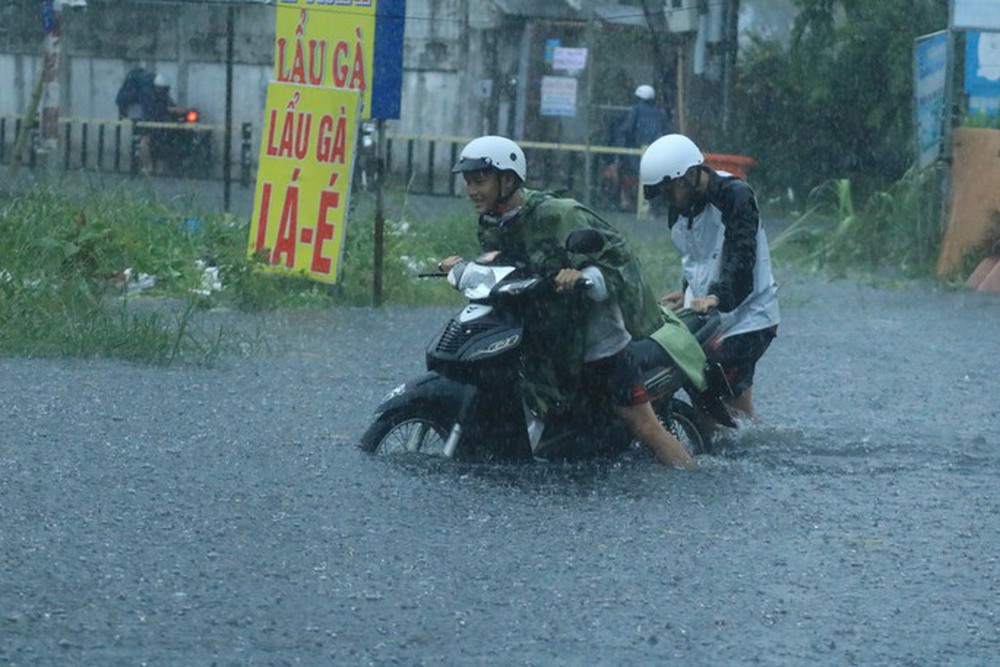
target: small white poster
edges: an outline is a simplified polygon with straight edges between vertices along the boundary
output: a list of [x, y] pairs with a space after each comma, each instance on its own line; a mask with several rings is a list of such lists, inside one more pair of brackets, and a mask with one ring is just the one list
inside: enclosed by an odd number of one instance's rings
[[557, 47], [554, 49], [552, 65], [554, 69], [560, 70], [577, 71], [585, 68], [587, 59], [587, 48], [571, 48]]
[[541, 116], [576, 116], [577, 81], [574, 77], [543, 76], [541, 90]]

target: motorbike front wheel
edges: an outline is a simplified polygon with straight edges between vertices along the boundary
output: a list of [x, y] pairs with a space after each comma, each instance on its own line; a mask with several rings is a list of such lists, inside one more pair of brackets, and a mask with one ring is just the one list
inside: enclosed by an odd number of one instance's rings
[[361, 438], [360, 445], [363, 450], [376, 455], [390, 455], [404, 453], [415, 453], [434, 456], [443, 456], [445, 443], [449, 433], [449, 427], [416, 409], [411, 408], [387, 414], [380, 415]]

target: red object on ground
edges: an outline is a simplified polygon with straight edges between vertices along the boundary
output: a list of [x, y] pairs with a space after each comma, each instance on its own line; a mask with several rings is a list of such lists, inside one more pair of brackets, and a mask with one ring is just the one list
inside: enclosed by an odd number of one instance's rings
[[[994, 262], [994, 266], [990, 270], [976, 287], [977, 291], [1000, 293], [1000, 259], [996, 258], [989, 258], [983, 262], [990, 261]], [[980, 266], [984, 265], [981, 262]]]
[[742, 179], [746, 179], [749, 172], [757, 163], [754, 158], [745, 156], [705, 153], [705, 164], [715, 170], [728, 172]]
[[990, 273], [1000, 262], [1000, 258], [988, 257], [981, 261], [966, 282], [966, 286], [971, 289], [978, 289], [979, 287]]

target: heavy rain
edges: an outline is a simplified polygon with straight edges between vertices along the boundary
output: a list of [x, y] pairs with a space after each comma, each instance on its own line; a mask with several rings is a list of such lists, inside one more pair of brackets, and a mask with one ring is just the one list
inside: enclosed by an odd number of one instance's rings
[[[7, 665], [123, 664], [852, 665], [991, 665], [1000, 651], [1000, 491], [1000, 335], [1000, 148], [999, 1], [645, 0], [640, 1], [384, 0], [345, 3], [149, 0], [0, 0], [0, 663]], [[530, 215], [539, 190], [581, 203], [563, 217], [603, 229], [600, 247], [556, 246], [626, 305], [644, 282], [657, 298], [688, 286], [687, 309], [721, 313], [722, 326], [771, 331], [773, 310], [739, 311], [740, 298], [781, 303], [776, 335], [755, 361], [751, 418], [711, 373], [703, 390], [693, 385], [720, 347], [699, 347], [687, 372], [671, 337], [667, 363], [633, 356], [663, 433], [695, 454], [688, 468], [657, 464], [661, 452], [633, 441], [620, 397], [593, 410], [532, 403], [542, 357], [532, 357], [532, 312], [560, 313], [562, 325], [599, 302], [592, 282], [557, 294], [558, 277], [532, 274], [534, 259], [478, 258], [489, 285], [471, 305], [442, 275], [453, 255], [471, 259]], [[667, 175], [657, 160], [660, 135], [693, 139], [701, 159]], [[604, 250], [621, 237], [642, 271], [621, 284]], [[738, 425], [709, 427], [707, 396], [723, 403]], [[683, 234], [717, 224], [706, 253]], [[581, 376], [612, 393], [616, 371]], [[539, 311], [507, 309], [520, 298], [550, 299]], [[462, 261], [450, 281], [468, 288], [473, 274]], [[575, 348], [569, 335], [547, 350], [557, 357]], [[729, 280], [750, 283], [730, 304]], [[741, 273], [724, 262], [750, 256]]]

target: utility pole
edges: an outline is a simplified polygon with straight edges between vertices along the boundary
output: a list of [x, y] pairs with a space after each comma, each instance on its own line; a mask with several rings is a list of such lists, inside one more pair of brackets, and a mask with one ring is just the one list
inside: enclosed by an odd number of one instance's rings
[[35, 125], [41, 102], [41, 139], [38, 147], [41, 152], [51, 156], [55, 154], [58, 148], [60, 91], [59, 80], [61, 53], [62, 17], [64, 0], [42, 0], [41, 5], [42, 26], [45, 33], [42, 64], [17, 136], [15, 140], [11, 164], [11, 175], [16, 174], [25, 153], [29, 136]]
[[43, 0], [42, 5], [43, 29], [45, 34], [42, 79], [41, 139], [40, 148], [47, 156], [48, 167], [53, 163], [57, 152], [59, 140], [60, 86], [59, 80], [61, 60], [61, 46], [63, 15], [63, 0]]

